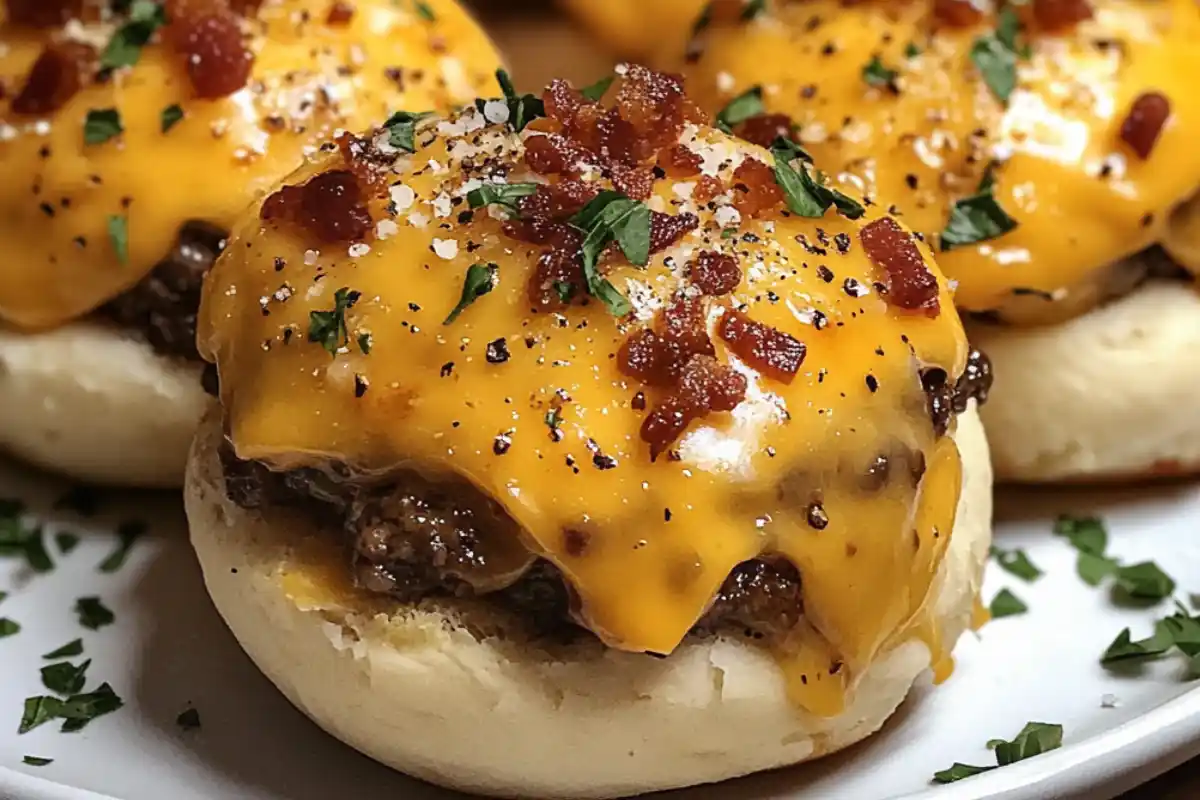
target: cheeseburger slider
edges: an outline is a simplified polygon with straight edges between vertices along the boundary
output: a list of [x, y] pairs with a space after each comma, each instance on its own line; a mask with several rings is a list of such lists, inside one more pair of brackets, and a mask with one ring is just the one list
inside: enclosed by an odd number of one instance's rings
[[318, 144], [342, 127], [359, 128], [400, 108], [443, 109], [471, 100], [499, 63], [487, 38], [452, 0], [394, 4], [388, 0], [179, 0], [112, 3], [89, 0], [10, 0], [0, 12], [0, 347], [0, 447], [45, 467], [91, 481], [154, 486], [179, 486], [192, 433], [205, 405], [194, 333], [201, 279], [223, 247], [233, 218]]
[[796, 137], [843, 191], [864, 193], [871, 206], [896, 215], [930, 244], [955, 287], [954, 301], [967, 318], [969, 337], [994, 361], [998, 382], [984, 415], [999, 479], [1034, 481], [1131, 477], [1193, 471], [1200, 465], [1200, 418], [1188, 411], [1200, 374], [1200, 304], [1191, 277], [1200, 264], [1200, 204], [1188, 201], [1200, 188], [1200, 95], [1189, 85], [1200, 72], [1200, 6], [1193, 0], [1035, 0], [1021, 5], [950, 0], [853, 4], [816, 0], [800, 3], [713, 3], [684, 59], [696, 94], [726, 127], [769, 147], [779, 136]]
[[800, 154], [772, 154], [711, 127], [672, 77], [631, 65], [601, 103], [602, 84], [582, 92], [559, 80], [542, 95], [483, 99], [447, 119], [413, 116], [327, 145], [243, 218], [204, 287], [198, 344], [219, 371], [219, 399], [194, 441], [185, 494], [192, 536], [214, 602], [245, 649], [291, 701], [330, 732], [376, 759], [427, 780], [472, 791], [511, 796], [607, 797], [707, 782], [811, 759], [848, 746], [878, 729], [927, 666], [944, 678], [951, 649], [970, 618], [990, 535], [990, 468], [974, 399], [984, 395], [990, 375], [968, 344], [931, 250], [891, 216], [817, 182]]

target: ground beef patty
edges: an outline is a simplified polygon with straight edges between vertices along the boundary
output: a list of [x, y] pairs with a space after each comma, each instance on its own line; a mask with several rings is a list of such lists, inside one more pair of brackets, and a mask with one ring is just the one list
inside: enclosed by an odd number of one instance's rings
[[[403, 476], [385, 486], [363, 489], [333, 473], [310, 469], [274, 473], [259, 463], [239, 460], [227, 446], [221, 452], [227, 493], [232, 502], [247, 509], [278, 505], [301, 508], [344, 536], [357, 584], [368, 591], [388, 595], [402, 602], [415, 602], [426, 597], [475, 595], [477, 586], [496, 580], [496, 541], [518, 542], [518, 526], [498, 504], [462, 483], [439, 484], [415, 475]], [[802, 616], [801, 577], [792, 565], [779, 559], [762, 559], [739, 564], [724, 583], [708, 613], [694, 627], [695, 634], [728, 633], [771, 639], [791, 629]], [[557, 569], [549, 562], [531, 557], [520, 575], [485, 595], [522, 614], [539, 634], [563, 635], [579, 630], [571, 620], [572, 592]]]
[[199, 306], [203, 279], [222, 250], [227, 233], [218, 227], [199, 221], [190, 221], [182, 227], [173, 251], [135, 286], [112, 300], [100, 309], [100, 313], [122, 326], [140, 332], [155, 350], [163, 354], [191, 360], [199, 360], [196, 344], [196, 317]]

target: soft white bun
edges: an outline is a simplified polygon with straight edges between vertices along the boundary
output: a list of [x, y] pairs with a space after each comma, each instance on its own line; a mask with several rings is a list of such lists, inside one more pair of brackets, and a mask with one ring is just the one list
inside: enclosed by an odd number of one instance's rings
[[0, 327], [0, 444], [0, 448], [39, 466], [88, 483], [150, 487], [179, 487], [182, 482], [189, 443], [208, 400], [200, 386], [200, 366], [158, 355], [147, 344], [113, 327], [90, 322], [77, 322], [50, 331], [25, 334]]
[[1152, 281], [1124, 297], [1064, 323], [1034, 328], [976, 325], [969, 329], [970, 340], [991, 358], [996, 376], [995, 386], [981, 413], [990, 441], [997, 480], [1029, 482], [1150, 477], [1194, 472], [1200, 469], [1200, 417], [1192, 411], [1200, 381], [1200, 297], [1194, 287], [1178, 282]]
[[[552, 647], [525, 642], [510, 619], [477, 605], [449, 602], [360, 613], [329, 597], [298, 599], [281, 584], [294, 586], [314, 531], [307, 520], [275, 510], [266, 518], [227, 503], [215, 451], [220, 435], [215, 413], [201, 425], [189, 464], [185, 498], [192, 538], [210, 594], [233, 633], [260, 668], [297, 707], [333, 735], [385, 764], [432, 782], [483, 794], [518, 797], [602, 798], [711, 782], [811, 759], [851, 745], [880, 728], [931, 661], [926, 645], [911, 640], [887, 652], [865, 674], [849, 709], [830, 720], [802, 713], [787, 700], [780, 671], [767, 654], [738, 640], [717, 638], [686, 643], [667, 659], [607, 650], [595, 642]], [[991, 476], [986, 442], [974, 408], [960, 418], [957, 435], [964, 461], [965, 479], [955, 530], [931, 600], [950, 647], [969, 621], [991, 538]]]

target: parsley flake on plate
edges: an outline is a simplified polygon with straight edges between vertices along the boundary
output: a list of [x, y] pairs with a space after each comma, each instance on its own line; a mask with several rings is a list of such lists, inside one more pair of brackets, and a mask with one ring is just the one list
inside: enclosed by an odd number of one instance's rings
[[99, 597], [92, 596], [77, 598], [74, 608], [78, 616], [78, 621], [82, 626], [91, 630], [96, 630], [111, 624], [115, 621], [115, 614], [103, 604]]
[[1010, 616], [1020, 615], [1028, 612], [1028, 606], [1019, 598], [1007, 588], [1002, 588], [993, 599], [989, 607], [990, 616], [994, 619], [999, 619]]
[[992, 545], [990, 551], [991, 555], [998, 565], [1007, 572], [1032, 583], [1043, 575], [1043, 571], [1034, 564], [1023, 549], [1006, 550]]
[[20, 632], [21, 628], [20, 624], [8, 618], [0, 618], [0, 639], [12, 636]]
[[176, 724], [182, 729], [186, 731], [194, 730], [201, 727], [200, 717], [197, 709], [193, 708], [188, 708], [179, 714], [176, 718]]
[[52, 651], [43, 655], [42, 658], [46, 660], [76, 657], [82, 654], [84, 650], [82, 639], [78, 638]]
[[27, 755], [22, 758], [22, 763], [31, 766], [41, 767], [53, 763], [54, 759], [39, 757], [37, 756]]
[[62, 695], [72, 695], [81, 692], [85, 683], [87, 670], [92, 662], [90, 658], [77, 665], [67, 661], [59, 662], [42, 667], [40, 671], [43, 685], [52, 692]]
[[80, 541], [80, 537], [75, 533], [68, 531], [60, 531], [54, 534], [55, 543], [61, 555], [68, 555], [77, 547]]
[[109, 573], [116, 572], [125, 563], [134, 544], [147, 530], [147, 524], [139, 520], [131, 520], [120, 523], [117, 528], [118, 543], [100, 564], [98, 568], [101, 572]]
[[933, 782], [941, 784], [950, 783], [1036, 756], [1042, 753], [1061, 747], [1063, 731], [1062, 725], [1038, 722], [1028, 722], [1012, 741], [994, 739], [987, 742], [987, 747], [994, 751], [997, 764], [993, 766], [976, 766], [956, 762], [951, 767], [934, 774]]

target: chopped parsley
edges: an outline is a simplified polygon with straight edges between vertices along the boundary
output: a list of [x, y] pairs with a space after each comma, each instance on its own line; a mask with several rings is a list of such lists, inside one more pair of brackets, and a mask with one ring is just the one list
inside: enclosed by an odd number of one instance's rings
[[1029, 721], [1012, 741], [994, 739], [987, 742], [987, 747], [994, 751], [997, 764], [993, 766], [979, 766], [957, 763], [948, 768], [934, 774], [933, 782], [941, 784], [950, 783], [1017, 762], [1061, 747], [1063, 730], [1061, 725]]
[[84, 124], [84, 138], [85, 144], [91, 145], [104, 143], [122, 133], [124, 129], [119, 111], [115, 107], [105, 109], [92, 109], [87, 112]]
[[94, 719], [117, 710], [123, 706], [123, 701], [112, 689], [108, 683], [103, 683], [99, 688], [89, 693], [73, 695], [63, 702], [58, 716], [65, 718], [60, 731], [71, 732], [81, 730]]
[[1153, 562], [1142, 562], [1130, 565], [1122, 565], [1119, 560], [1106, 554], [1108, 535], [1102, 520], [1096, 517], [1076, 517], [1061, 515], [1054, 524], [1054, 533], [1067, 539], [1077, 551], [1077, 573], [1084, 582], [1096, 587], [1106, 578], [1112, 576], [1115, 599], [1142, 602], [1157, 602], [1170, 596], [1176, 588], [1176, 582]]
[[749, 119], [767, 113], [762, 100], [763, 87], [756, 85], [730, 100], [717, 114], [715, 118], [715, 127], [726, 133], [733, 134], [733, 128]]
[[24, 523], [21, 517], [25, 507], [17, 501], [8, 501], [0, 500], [0, 557], [22, 557], [30, 569], [41, 574], [53, 570], [54, 564], [47, 550], [43, 531], [40, 526], [29, 526]]
[[64, 701], [52, 696], [36, 696], [25, 698], [23, 712], [18, 729], [18, 734], [24, 734], [45, 723], [60, 717]]
[[632, 311], [630, 303], [598, 269], [599, 256], [614, 239], [630, 263], [639, 266], [645, 266], [649, 259], [651, 226], [651, 216], [649, 207], [616, 191], [601, 191], [568, 221], [586, 235], [582, 244], [583, 266], [588, 292], [602, 301], [614, 316], [624, 316]]
[[6, 638], [14, 635], [20, 632], [21, 626], [17, 622], [5, 617], [0, 619], [0, 638]]
[[1026, 581], [1033, 581], [1041, 577], [1043, 573], [1029, 558], [1026, 552], [1022, 549], [1006, 550], [993, 546], [990, 551], [997, 564], [1006, 571]]
[[537, 191], [538, 183], [486, 183], [468, 192], [466, 196], [471, 210], [492, 205], [500, 205], [515, 214], [518, 212], [518, 202], [521, 198], [532, 195]]
[[416, 127], [419, 122], [427, 117], [431, 116], [433, 112], [419, 112], [397, 111], [384, 122], [383, 127], [388, 133], [388, 144], [393, 147], [405, 152], [416, 153], [415, 137]]
[[39, 767], [48, 765], [53, 763], [54, 759], [39, 757], [37, 756], [27, 755], [22, 758], [22, 763], [27, 765]]
[[414, 4], [417, 14], [423, 19], [430, 22], [436, 21], [436, 15], [428, 3], [421, 0], [415, 0]]
[[146, 45], [157, 30], [166, 23], [165, 9], [163, 5], [149, 0], [134, 0], [130, 7], [129, 18], [112, 36], [100, 57], [100, 66], [104, 69], [113, 69], [134, 65], [139, 59], [142, 47]]
[[334, 308], [329, 311], [311, 311], [309, 317], [309, 326], [307, 336], [309, 342], [319, 343], [331, 356], [336, 357], [338, 350], [342, 347], [348, 345], [349, 337], [345, 314], [360, 298], [361, 293], [343, 286], [334, 293]]
[[1016, 10], [1009, 4], [998, 13], [996, 29], [977, 38], [972, 45], [970, 57], [990, 91], [1001, 103], [1006, 105], [1017, 84], [1017, 63], [1019, 59], [1029, 57], [1029, 47], [1018, 43], [1020, 23]]
[[184, 112], [182, 108], [179, 104], [173, 104], [164, 108], [160, 113], [160, 128], [162, 133], [166, 133], [179, 122], [184, 118]]
[[201, 727], [200, 717], [196, 708], [188, 708], [179, 714], [176, 718], [176, 724], [182, 729], [186, 731], [194, 730]]
[[96, 630], [111, 624], [115, 621], [115, 614], [103, 604], [99, 597], [89, 596], [77, 599], [74, 609], [78, 616], [78, 621], [82, 626], [91, 630]]
[[886, 67], [878, 55], [874, 55], [870, 61], [863, 67], [861, 75], [865, 83], [875, 88], [896, 89], [896, 81], [899, 75], [898, 70]]
[[128, 250], [128, 221], [124, 215], [110, 215], [107, 220], [107, 230], [109, 239], [118, 260], [122, 264], [127, 264], [129, 259]]
[[581, 89], [580, 92], [585, 98], [594, 102], [599, 102], [607, 92], [615, 80], [615, 75], [609, 75], [599, 80], [592, 84]]
[[1100, 663], [1109, 668], [1120, 668], [1124, 665], [1156, 659], [1168, 653], [1175, 647], [1187, 658], [1187, 669], [1184, 676], [1188, 681], [1200, 677], [1200, 618], [1191, 616], [1185, 607], [1177, 603], [1175, 613], [1157, 621], [1152, 635], [1146, 639], [1132, 640], [1130, 628], [1123, 629], [1101, 656]]
[[477, 263], [468, 267], [459, 301], [442, 323], [446, 325], [452, 324], [464, 310], [481, 297], [491, 292], [498, 283], [498, 265], [494, 263]]
[[86, 672], [91, 663], [90, 658], [76, 665], [68, 661], [63, 661], [45, 666], [40, 669], [43, 684], [48, 690], [61, 695], [73, 695], [82, 691], [86, 677]]
[[997, 238], [1015, 229], [1019, 224], [1004, 211], [994, 197], [994, 162], [987, 169], [975, 194], [956, 201], [951, 210], [948, 222], [940, 237], [940, 247], [942, 251]]
[[73, 551], [78, 545], [80, 541], [80, 537], [75, 533], [67, 531], [61, 531], [56, 533], [54, 537], [57, 548], [62, 555], [67, 555]]
[[865, 213], [864, 207], [853, 199], [837, 190], [823, 185], [821, 172], [814, 178], [803, 163], [797, 169], [790, 164], [791, 160], [798, 158], [805, 161], [803, 150], [788, 140], [777, 138], [770, 148], [775, 162], [775, 180], [783, 191], [789, 209], [800, 217], [819, 218], [832, 206], [849, 219], [857, 219]]
[[146, 533], [147, 527], [145, 522], [135, 520], [120, 523], [117, 529], [118, 542], [116, 546], [100, 564], [98, 568], [101, 572], [109, 573], [116, 572], [124, 564], [133, 545], [140, 537]]
[[922, 51], [915, 42], [910, 41], [905, 47], [904, 52], [905, 59], [911, 59], [920, 55]]
[[42, 656], [42, 658], [47, 660], [65, 658], [75, 657], [82, 654], [84, 650], [82, 640], [78, 638], [63, 646]]
[[996, 595], [989, 606], [989, 611], [993, 619], [999, 619], [1005, 617], [1024, 614], [1028, 611], [1028, 606], [1007, 588], [1003, 588]]
[[495, 74], [509, 110], [508, 124], [516, 132], [522, 131], [528, 123], [537, 118], [546, 116], [545, 106], [541, 99], [531, 94], [518, 95], [508, 73], [503, 69], [498, 69]]
[[1118, 567], [1114, 574], [1114, 588], [1130, 598], [1137, 600], [1159, 601], [1168, 597], [1173, 593], [1176, 585], [1174, 580], [1153, 562], [1142, 562], [1136, 564]]

